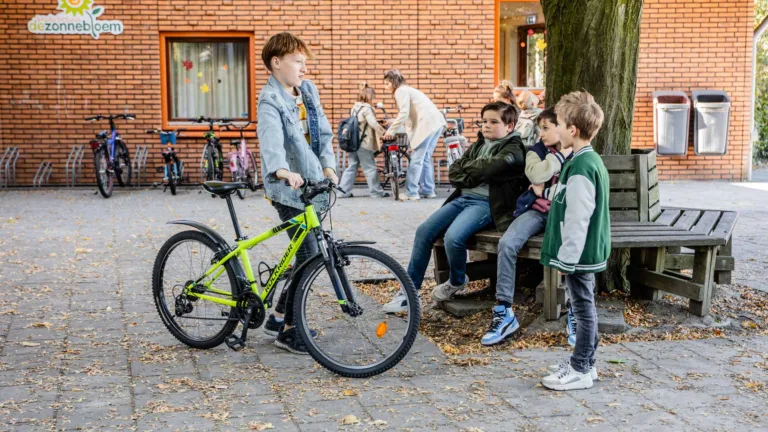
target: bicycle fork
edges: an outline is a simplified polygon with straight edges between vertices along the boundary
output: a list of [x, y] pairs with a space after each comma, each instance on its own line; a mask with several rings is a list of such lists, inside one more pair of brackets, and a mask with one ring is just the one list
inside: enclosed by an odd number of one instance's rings
[[344, 268], [347, 263], [344, 262], [345, 258], [341, 255], [330, 237], [331, 243], [329, 243], [324, 233], [321, 231], [316, 234], [318, 243], [323, 257], [325, 268], [329, 275], [341, 309], [345, 313], [352, 317], [356, 317], [362, 314], [363, 310], [356, 301]]

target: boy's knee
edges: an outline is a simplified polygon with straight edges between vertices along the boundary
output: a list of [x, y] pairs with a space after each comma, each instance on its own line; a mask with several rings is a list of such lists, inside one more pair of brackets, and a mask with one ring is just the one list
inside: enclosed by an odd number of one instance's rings
[[508, 255], [516, 256], [519, 252], [526, 240], [525, 240], [513, 235], [504, 235], [499, 242], [498, 247], [500, 253], [504, 253]]

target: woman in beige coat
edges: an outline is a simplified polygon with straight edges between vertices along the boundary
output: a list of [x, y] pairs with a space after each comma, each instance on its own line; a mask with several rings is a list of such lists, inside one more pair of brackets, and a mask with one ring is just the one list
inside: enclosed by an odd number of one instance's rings
[[350, 115], [357, 115], [359, 127], [359, 135], [362, 139], [359, 150], [348, 154], [349, 158], [349, 165], [341, 176], [340, 187], [347, 193], [338, 197], [343, 198], [352, 197], [352, 188], [357, 175], [358, 167], [361, 167], [367, 182], [370, 195], [374, 197], [388, 197], [389, 193], [383, 190], [379, 181], [379, 175], [376, 165], [374, 153], [380, 149], [380, 140], [385, 131], [383, 127], [377, 122], [373, 107], [375, 91], [364, 81], [360, 86], [358, 100], [350, 111]]
[[384, 136], [385, 140], [391, 139], [397, 130], [405, 126], [412, 150], [410, 163], [406, 175], [406, 200], [418, 200], [422, 197], [427, 198], [435, 198], [434, 170], [432, 156], [438, 141], [446, 125], [444, 117], [428, 97], [420, 91], [407, 85], [404, 77], [397, 69], [386, 71], [384, 78], [385, 91], [393, 94], [399, 109], [398, 117], [390, 121], [389, 128]]

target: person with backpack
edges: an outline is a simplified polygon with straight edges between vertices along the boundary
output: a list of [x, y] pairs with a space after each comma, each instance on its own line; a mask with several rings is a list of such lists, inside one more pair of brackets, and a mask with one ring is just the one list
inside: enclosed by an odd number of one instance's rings
[[537, 124], [537, 118], [542, 111], [538, 106], [539, 100], [535, 94], [528, 90], [524, 90], [516, 97], [516, 103], [521, 112], [520, 117], [516, 126], [515, 131], [519, 133], [527, 150], [538, 142], [540, 131]]
[[349, 165], [343, 173], [341, 178], [340, 187], [347, 193], [338, 195], [339, 198], [347, 198], [353, 196], [352, 190], [359, 166], [361, 167], [367, 182], [370, 196], [380, 198], [391, 196], [382, 189], [375, 160], [375, 152], [380, 150], [380, 139], [386, 131], [377, 121], [373, 107], [376, 91], [365, 82], [360, 85], [358, 100], [350, 111], [350, 117], [341, 121], [338, 132], [338, 138], [341, 149], [348, 152]]

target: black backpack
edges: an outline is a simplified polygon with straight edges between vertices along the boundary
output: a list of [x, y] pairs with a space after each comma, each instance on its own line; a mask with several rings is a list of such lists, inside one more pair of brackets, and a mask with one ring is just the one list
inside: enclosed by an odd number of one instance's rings
[[357, 152], [360, 148], [361, 144], [367, 133], [368, 127], [364, 128], [363, 134], [359, 135], [359, 122], [357, 117], [360, 111], [359, 109], [358, 111], [341, 121], [338, 128], [337, 138], [341, 149], [347, 152]]

